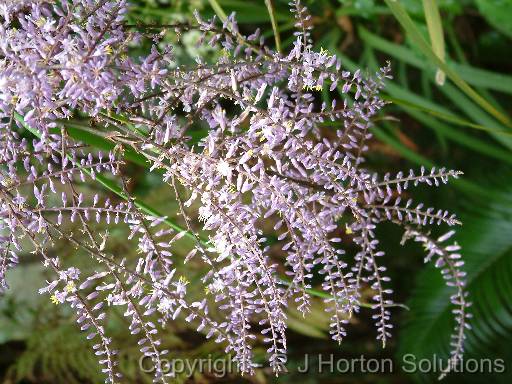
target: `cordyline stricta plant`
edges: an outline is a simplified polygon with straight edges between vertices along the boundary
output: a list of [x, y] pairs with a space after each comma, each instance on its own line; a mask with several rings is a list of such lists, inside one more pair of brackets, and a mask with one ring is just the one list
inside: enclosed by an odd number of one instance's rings
[[[320, 279], [330, 320], [330, 335], [339, 343], [345, 337], [347, 320], [361, 308], [361, 289], [368, 286], [373, 292], [371, 307], [377, 336], [384, 346], [391, 334], [390, 308], [393, 304], [392, 291], [375, 231], [379, 223], [392, 222], [404, 228], [404, 238], [423, 243], [427, 253], [425, 260], [434, 262], [453, 291], [455, 325], [449, 366], [461, 359], [468, 306], [458, 244], [447, 241], [454, 232], [433, 238], [425, 227], [433, 223], [451, 226], [459, 223], [452, 214], [411, 202], [409, 189], [421, 184], [436, 186], [461, 173], [443, 168], [379, 175], [364, 167], [372, 122], [385, 103], [378, 97], [390, 69], [386, 67], [370, 76], [344, 71], [339, 59], [325, 51], [313, 51], [308, 13], [298, 0], [290, 4], [296, 18], [296, 39], [290, 52], [284, 55], [266, 47], [258, 31], [247, 37], [238, 30], [234, 15], [221, 22], [197, 18], [197, 23], [168, 26], [168, 32], [177, 34], [195, 28], [202, 32], [201, 44], [219, 47], [222, 54], [213, 64], [200, 61], [185, 69], [174, 64], [173, 52], [154, 36], [154, 46], [146, 57], [129, 56], [130, 48], [146, 37], [124, 23], [128, 5], [125, 0], [6, 0], [0, 6], [0, 284], [6, 290], [5, 273], [19, 263], [18, 254], [34, 252], [56, 277], [39, 291], [56, 303], [67, 303], [76, 311], [79, 327], [93, 340], [108, 383], [122, 381], [116, 366], [116, 351], [106, 331], [105, 305], [122, 306], [142, 352], [155, 365], [155, 381], [166, 382], [173, 372], [163, 372], [159, 335], [165, 322], [185, 319], [231, 352], [241, 372], [251, 374], [255, 367], [252, 350], [258, 332], [267, 346], [268, 363], [277, 375], [286, 363], [286, 309], [290, 304], [306, 315], [310, 309], [312, 279]], [[143, 158], [152, 171], [167, 185], [170, 198], [177, 200], [183, 228], [138, 200], [129, 190], [122, 166], [128, 150]], [[196, 240], [184, 263], [195, 257], [209, 267], [201, 281], [214, 300], [194, 301], [187, 296], [187, 280], [175, 273], [174, 245], [183, 235]], [[135, 260], [107, 252], [108, 234], [94, 230], [97, 224], [129, 227], [129, 238], [138, 244], [139, 254]], [[87, 276], [52, 253], [52, 244], [59, 239], [88, 254], [96, 272]], [[68, 123], [74, 115], [89, 119], [81, 130], [110, 144], [111, 151], [103, 154], [69, 130]], [[86, 198], [78, 187], [85, 183], [101, 183], [109, 193]], [[338, 103], [321, 104], [314, 99], [319, 90], [339, 91]], [[266, 236], [277, 238], [285, 257], [271, 255]], [[191, 130], [199, 125], [207, 128], [204, 137], [192, 144]], [[338, 122], [341, 128], [326, 134], [324, 121]], [[66, 231], [65, 222], [78, 224], [82, 231]], [[359, 250], [354, 255], [344, 250], [347, 240]], [[222, 311], [208, 311], [211, 305]]]

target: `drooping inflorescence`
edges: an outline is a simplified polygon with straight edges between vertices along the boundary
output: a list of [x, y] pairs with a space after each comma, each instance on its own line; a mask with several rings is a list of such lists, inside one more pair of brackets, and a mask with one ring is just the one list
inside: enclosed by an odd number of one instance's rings
[[[159, 337], [160, 325], [180, 317], [197, 324], [197, 330], [225, 345], [243, 373], [254, 372], [252, 346], [259, 331], [264, 336], [271, 368], [278, 374], [286, 362], [286, 308], [292, 304], [305, 314], [309, 311], [314, 270], [320, 274], [331, 319], [330, 334], [339, 343], [345, 337], [347, 320], [359, 310], [362, 287], [371, 287], [377, 337], [384, 345], [391, 335], [390, 309], [393, 305], [392, 292], [375, 230], [384, 221], [404, 227], [406, 237], [422, 243], [456, 293], [452, 296], [457, 321], [451, 362], [456, 365], [463, 351], [464, 328], [468, 327], [467, 301], [458, 245], [441, 245], [448, 235], [434, 240], [424, 226], [435, 223], [451, 226], [459, 223], [453, 214], [411, 202], [409, 190], [420, 184], [436, 186], [460, 175], [456, 170], [436, 169], [380, 176], [363, 165], [372, 122], [385, 103], [378, 96], [390, 71], [387, 66], [372, 76], [348, 72], [337, 57], [324, 50], [313, 51], [308, 11], [296, 0], [290, 4], [297, 21], [296, 39], [290, 52], [282, 55], [266, 46], [258, 31], [247, 37], [239, 31], [233, 14], [223, 21], [197, 19], [196, 25], [180, 24], [168, 29], [178, 32], [195, 28], [202, 32], [202, 44], [221, 46], [223, 54], [213, 63], [198, 60], [196, 65], [184, 68], [175, 65], [171, 49], [157, 41], [146, 57], [130, 57], [130, 46], [146, 38], [124, 24], [128, 4], [123, 0], [95, 0], [31, 1], [5, 1], [0, 8], [0, 285], [6, 290], [5, 274], [19, 262], [19, 254], [28, 251], [38, 254], [57, 278], [40, 290], [58, 303], [67, 303], [76, 310], [78, 324], [93, 340], [108, 382], [117, 382], [116, 351], [105, 329], [105, 304], [123, 306], [131, 332], [139, 338], [140, 351], [151, 359], [155, 367], [155, 381], [165, 382], [172, 372], [163, 372]], [[122, 166], [127, 149], [138, 154], [168, 187], [169, 198], [177, 200], [184, 228], [149, 209], [130, 193]], [[201, 281], [214, 300], [191, 300], [187, 295], [187, 279], [177, 275], [172, 250], [183, 235], [192, 238], [195, 244], [184, 261], [196, 258], [209, 267]], [[94, 230], [96, 223], [130, 228], [129, 240], [138, 242], [139, 256], [135, 261], [107, 252], [108, 235]], [[94, 275], [84, 276], [77, 267], [63, 267], [64, 262], [50, 252], [53, 243], [60, 239], [88, 254], [97, 267]], [[77, 120], [82, 130], [111, 144], [114, 149], [104, 155], [76, 136], [69, 128]], [[117, 201], [100, 193], [89, 201], [80, 191], [80, 184], [98, 182], [119, 195]], [[341, 91], [331, 106], [319, 103], [314, 94], [321, 90]], [[273, 256], [266, 237], [275, 236], [286, 256], [284, 260]], [[326, 136], [325, 121], [338, 122], [340, 128]], [[82, 230], [78, 233], [68, 233], [62, 223], [73, 222]], [[199, 126], [206, 132], [197, 143], [192, 136]], [[348, 251], [347, 238], [360, 249], [354, 254]], [[210, 305], [219, 308], [224, 317], [209, 312]]]

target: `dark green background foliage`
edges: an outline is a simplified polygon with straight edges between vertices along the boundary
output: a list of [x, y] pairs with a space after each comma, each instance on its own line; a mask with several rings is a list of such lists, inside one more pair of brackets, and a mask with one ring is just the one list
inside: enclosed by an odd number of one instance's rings
[[[391, 103], [375, 123], [367, 166], [384, 172], [419, 166], [443, 166], [464, 171], [463, 179], [432, 192], [425, 190], [421, 199], [431, 205], [458, 213], [464, 222], [456, 237], [463, 248], [473, 315], [473, 331], [468, 334], [466, 358], [504, 359], [508, 369], [503, 374], [451, 374], [444, 382], [509, 382], [512, 378], [512, 250], [512, 85], [512, 0], [404, 0], [398, 1], [358, 0], [305, 0], [313, 17], [313, 36], [318, 50], [324, 49], [341, 56], [347, 69], [362, 68], [372, 72], [389, 59], [392, 66], [394, 79], [388, 83], [384, 96]], [[396, 308], [393, 312], [395, 328], [393, 341], [384, 351], [376, 341], [369, 314], [364, 311], [352, 321], [350, 335], [339, 348], [327, 338], [328, 321], [319, 298], [315, 299], [311, 315], [304, 319], [292, 310], [289, 314], [290, 336], [290, 374], [275, 380], [264, 368], [251, 378], [230, 377], [219, 379], [208, 373], [178, 378], [177, 382], [213, 383], [218, 382], [268, 382], [333, 383], [348, 382], [389, 383], [434, 382], [437, 377], [426, 374], [406, 374], [400, 371], [402, 356], [410, 352], [418, 358], [446, 357], [453, 320], [449, 303], [449, 292], [436, 269], [423, 266], [421, 249], [411, 245], [399, 247], [400, 234], [390, 227], [383, 234], [396, 301], [406, 303], [411, 309]], [[7, 383], [102, 383], [96, 361], [82, 335], [74, 326], [73, 314], [63, 306], [54, 306], [36, 293], [47, 278], [35, 257], [27, 254], [24, 263], [9, 275], [11, 290], [0, 302], [0, 371]], [[235, 11], [242, 30], [246, 32], [261, 28], [268, 43], [275, 46], [277, 32], [282, 51], [291, 45], [294, 21], [286, 1], [226, 0], [133, 0], [130, 22], [163, 24], [192, 19], [192, 11], [197, 8], [204, 16]], [[333, 355], [337, 358], [394, 358], [395, 372], [378, 375], [358, 372], [342, 374], [297, 373], [296, 367], [303, 362], [304, 353]], [[222, 350], [182, 323], [168, 326], [162, 341], [174, 357], [190, 358], [223, 357]], [[126, 335], [122, 314], [110, 309], [109, 329], [121, 353], [121, 368], [128, 383], [151, 382], [138, 369], [137, 342]], [[157, 178], [143, 172], [135, 157], [127, 169], [133, 171], [133, 188], [149, 202], [168, 212], [176, 211], [175, 203], [166, 199]], [[169, 33], [168, 40], [176, 45], [175, 52], [183, 65], [199, 54], [207, 59], [220, 54], [213, 49], [195, 47], [197, 33], [185, 34], [179, 42]], [[126, 233], [111, 234], [120, 241], [112, 251], [125, 253], [128, 258], [133, 248], [123, 242]], [[79, 260], [81, 255], [74, 249], [55, 249], [59, 255]], [[436, 83], [436, 74], [440, 70], [447, 76], [444, 85]], [[318, 95], [330, 103], [330, 95], [326, 92]], [[194, 264], [189, 263], [187, 275], [192, 277]], [[336, 130], [336, 124], [330, 124], [324, 130]], [[264, 351], [256, 348], [256, 354], [263, 357]], [[436, 56], [440, 49], [446, 55]], [[436, 6], [441, 17], [436, 19]]]

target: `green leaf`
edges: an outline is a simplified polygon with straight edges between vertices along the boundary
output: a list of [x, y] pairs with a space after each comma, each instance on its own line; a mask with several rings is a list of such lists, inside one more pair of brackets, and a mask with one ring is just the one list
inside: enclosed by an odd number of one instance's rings
[[502, 144], [512, 150], [512, 137], [509, 135], [503, 134], [503, 127], [484, 111], [480, 108], [469, 98], [457, 88], [450, 84], [447, 84], [440, 89], [459, 109], [466, 113], [466, 115], [479, 124], [488, 128], [486, 128], [493, 137]]
[[[468, 83], [476, 87], [481, 87], [507, 93], [512, 93], [512, 76], [474, 67], [466, 64], [461, 64], [447, 60], [447, 64], [464, 80]], [[360, 38], [366, 43], [370, 45], [374, 48], [388, 55], [415, 67], [424, 70], [430, 69], [428, 64], [419, 54], [403, 45], [396, 44], [368, 31], [365, 27], [359, 26], [358, 31]]]
[[[424, 11], [433, 52], [435, 53], [440, 60], [445, 61], [445, 45], [442, 24], [440, 15], [436, 0], [423, 0]], [[443, 71], [438, 69], [436, 73], [436, 83], [441, 86], [445, 83], [445, 75]]]
[[[250, 2], [242, 0], [208, 0], [211, 7], [217, 16], [223, 21], [232, 11], [236, 11], [236, 19], [239, 24], [251, 24], [266, 23], [269, 21], [268, 14], [268, 5], [261, 2]], [[294, 18], [291, 18], [289, 13], [278, 12], [274, 6], [272, 12], [275, 22], [288, 22]], [[265, 1], [266, 4], [268, 0]]]
[[[93, 147], [99, 149], [103, 151], [109, 151], [114, 149], [114, 145], [113, 142], [104, 139], [85, 130], [87, 127], [75, 122], [66, 122], [65, 126], [66, 126], [68, 134], [73, 138]], [[137, 153], [130, 147], [124, 147], [124, 155], [126, 159], [136, 164], [143, 166], [147, 166], [148, 162], [144, 157]]]
[[[456, 125], [465, 126], [476, 129], [487, 131], [499, 141], [505, 144], [512, 143], [512, 132], [475, 124], [460, 118], [444, 107], [412, 92], [406, 88], [399, 86], [393, 82], [389, 82], [386, 86], [386, 91], [392, 96], [383, 95], [383, 99], [388, 100], [402, 107], [404, 111], [421, 122], [427, 127], [459, 144], [470, 148], [476, 151], [512, 164], [512, 157], [510, 152], [496, 145], [489, 145], [486, 141], [476, 138], [462, 130], [450, 126], [437, 121], [423, 114], [418, 112], [419, 111]], [[447, 84], [443, 89], [455, 104], [468, 109], [468, 102], [467, 98], [451, 85]], [[484, 118], [484, 122], [495, 126], [497, 123], [486, 114], [473, 104], [469, 102], [469, 116], [477, 118]], [[375, 70], [379, 68], [372, 50], [370, 50], [368, 55], [369, 59], [369, 65]], [[458, 92], [458, 95], [453, 95], [453, 92]], [[474, 114], [480, 110], [480, 114]]]
[[[467, 273], [467, 289], [469, 293], [469, 300], [473, 303], [469, 311], [474, 314], [470, 322], [473, 329], [467, 332], [466, 349], [467, 357], [504, 358], [511, 358], [510, 344], [512, 340], [512, 306], [509, 301], [512, 290], [512, 207], [512, 189], [508, 182], [507, 175], [502, 175], [500, 197], [486, 203], [477, 203], [467, 204], [466, 214], [461, 215], [464, 225], [458, 232], [457, 239], [462, 247], [463, 257], [466, 263], [464, 269]], [[439, 357], [446, 357], [448, 353], [447, 347], [454, 323], [451, 304], [449, 298], [451, 290], [445, 287], [443, 280], [438, 270], [430, 267], [419, 275], [416, 287], [408, 303], [411, 309], [407, 316], [408, 320], [400, 333], [399, 350], [400, 356], [411, 352], [417, 359], [430, 358], [435, 354]]]
[[[253, 2], [244, 0], [218, 0], [219, 5], [229, 13], [232, 11], [236, 11], [236, 16], [237, 22], [241, 24], [246, 23], [266, 23], [269, 21], [268, 16], [268, 6], [261, 1], [257, 1]], [[293, 20], [293, 16], [287, 11], [281, 12], [273, 6], [273, 14], [276, 21], [282, 22], [286, 22]], [[269, 0], [265, 0], [266, 3]]]
[[481, 153], [512, 165], [512, 154], [508, 151], [489, 144], [485, 141], [468, 135], [467, 133], [436, 120], [426, 114], [431, 114], [429, 110], [423, 112], [419, 109], [415, 107], [408, 107], [406, 101], [398, 101], [407, 113], [426, 126], [432, 129], [441, 135], [446, 137], [451, 140], [472, 150]]
[[225, 21], [227, 18], [227, 16], [223, 9], [217, 1], [218, 0], [208, 0], [210, 4], [210, 5], [216, 14], [220, 19], [220, 20]]
[[503, 114], [484, 98], [468, 85], [466, 81], [461, 78], [459, 74], [445, 63], [435, 54], [430, 46], [424, 38], [422, 34], [401, 4], [395, 0], [385, 0], [386, 3], [416, 46], [427, 58], [433, 65], [437, 66], [444, 71], [449, 78], [465, 93], [481, 107], [499, 121], [508, 127], [512, 128], [512, 123], [507, 115]]
[[[461, 12], [463, 8], [465, 0], [438, 0], [437, 2], [440, 10], [445, 12], [449, 14], [457, 14]], [[403, 6], [410, 14], [420, 16], [423, 14], [423, 8], [421, 2], [417, 0], [399, 0]]]
[[491, 25], [512, 39], [512, 0], [475, 0], [480, 12]]
[[277, 51], [281, 53], [281, 47], [280, 36], [278, 27], [275, 16], [274, 8], [272, 0], [265, 0], [265, 4], [267, 8], [270, 18], [274, 35], [275, 42]]

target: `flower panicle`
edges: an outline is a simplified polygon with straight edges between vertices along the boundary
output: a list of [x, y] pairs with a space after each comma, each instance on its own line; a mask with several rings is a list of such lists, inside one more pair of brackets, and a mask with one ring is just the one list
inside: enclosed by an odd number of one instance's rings
[[[137, 336], [140, 351], [155, 365], [154, 382], [167, 382], [172, 373], [163, 372], [162, 359], [168, 352], [160, 344], [161, 327], [181, 317], [231, 352], [242, 373], [254, 374], [253, 347], [259, 331], [266, 346], [269, 364], [276, 374], [284, 371], [287, 358], [286, 309], [293, 305], [306, 316], [312, 305], [314, 274], [319, 272], [332, 340], [342, 342], [351, 318], [363, 305], [362, 292], [370, 290], [377, 337], [384, 346], [391, 336], [392, 291], [376, 229], [387, 221], [403, 227], [406, 237], [422, 243], [455, 293], [452, 297], [457, 325], [453, 337], [453, 364], [461, 358], [469, 314], [458, 245], [443, 245], [448, 235], [435, 240], [429, 234], [428, 225], [459, 225], [453, 213], [411, 203], [415, 186], [436, 187], [460, 176], [462, 172], [435, 168], [381, 175], [364, 166], [373, 123], [387, 103], [378, 96], [390, 75], [389, 63], [374, 74], [346, 71], [341, 60], [324, 49], [317, 53], [312, 47], [311, 17], [299, 0], [289, 3], [296, 18], [296, 38], [289, 53], [277, 53], [267, 46], [259, 31], [244, 37], [232, 14], [223, 21], [197, 19], [196, 25], [175, 25], [175, 34], [197, 29], [203, 43], [225, 52], [212, 62], [199, 59], [189, 67], [176, 66], [172, 49], [155, 36], [147, 56], [131, 57], [128, 48], [148, 37], [126, 26], [127, 1], [104, 0], [7, 1], [0, 5], [0, 262], [0, 290], [7, 289], [5, 274], [19, 263], [19, 256], [27, 250], [42, 255], [43, 263], [58, 276], [39, 292], [49, 294], [52, 302], [73, 306], [80, 327], [98, 342], [94, 346], [109, 383], [119, 382], [115, 351], [103, 325], [107, 306], [123, 306], [131, 333]], [[131, 191], [124, 159], [129, 150], [143, 160], [178, 204], [183, 229], [166, 217], [149, 212]], [[96, 271], [83, 279], [78, 269], [63, 270], [59, 261], [45, 256], [56, 240], [66, 242], [88, 255]], [[177, 274], [176, 250], [186, 237], [193, 242], [184, 262], [203, 264], [204, 299], [191, 299], [191, 276]], [[127, 228], [137, 256], [118, 255], [110, 247], [110, 237], [117, 227]], [[74, 128], [105, 139], [112, 149], [105, 154], [74, 138]], [[96, 181], [111, 186], [106, 180], [115, 180], [120, 189], [109, 187], [119, 198], [102, 192], [85, 197], [82, 186]], [[331, 106], [317, 101], [319, 90], [333, 94]], [[196, 125], [207, 127], [204, 136], [193, 141]], [[80, 228], [81, 237], [66, 228], [69, 222]], [[352, 255], [351, 241], [359, 249]], [[100, 224], [109, 230], [96, 231]]]

